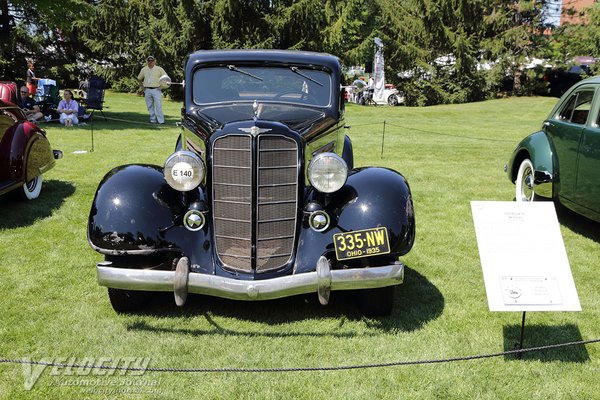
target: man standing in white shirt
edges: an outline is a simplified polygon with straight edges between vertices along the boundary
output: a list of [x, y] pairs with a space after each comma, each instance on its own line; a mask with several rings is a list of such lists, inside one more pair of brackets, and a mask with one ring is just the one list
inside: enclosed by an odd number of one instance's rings
[[161, 93], [159, 78], [167, 74], [162, 67], [155, 65], [155, 59], [152, 55], [147, 58], [147, 66], [143, 67], [138, 75], [138, 79], [140, 83], [140, 87], [144, 92], [146, 102], [150, 117], [150, 123], [155, 123], [164, 124], [164, 117], [162, 109], [162, 91]]

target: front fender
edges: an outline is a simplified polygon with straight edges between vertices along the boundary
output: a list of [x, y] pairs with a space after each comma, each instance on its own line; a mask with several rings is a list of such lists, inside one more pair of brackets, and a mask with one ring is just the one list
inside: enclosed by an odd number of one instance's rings
[[[166, 252], [183, 253], [195, 242], [202, 243], [207, 231], [189, 232], [182, 225], [182, 218], [187, 210], [182, 193], [171, 188], [164, 179], [161, 167], [150, 165], [125, 165], [113, 169], [103, 179], [99, 185], [93, 202], [88, 221], [88, 240], [93, 249], [101, 253], [112, 255], [135, 254], [152, 254], [158, 252]], [[196, 196], [203, 201], [203, 195], [198, 188], [195, 192], [188, 192], [187, 196]]]
[[509, 161], [507, 168], [507, 175], [511, 182], [515, 182], [520, 164], [524, 159], [529, 158], [533, 164], [534, 170], [534, 189], [535, 193], [541, 196], [549, 198], [553, 197], [553, 183], [556, 178], [554, 168], [555, 167], [553, 145], [544, 131], [539, 131], [528, 136], [522, 140], [514, 151]]
[[507, 172], [509, 178], [513, 183], [515, 182], [519, 166], [522, 160], [526, 158], [530, 159], [536, 171], [543, 171], [554, 175], [553, 149], [549, 139], [544, 131], [539, 131], [528, 136], [522, 140], [514, 151], [509, 162]]
[[[407, 253], [413, 246], [415, 235], [415, 218], [410, 188], [405, 178], [399, 173], [390, 169], [375, 167], [367, 167], [352, 171], [344, 187], [327, 197], [325, 209], [332, 219], [330, 228], [323, 232], [316, 232], [308, 227], [308, 216], [305, 216], [300, 234], [295, 270], [297, 272], [307, 272], [315, 269], [318, 258], [322, 255], [335, 259], [333, 235], [337, 233], [386, 226], [388, 231], [391, 253], [385, 256], [389, 259], [396, 258]], [[351, 261], [365, 266], [378, 263], [374, 257], [365, 257]], [[317, 193], [310, 193], [310, 200], [318, 197]]]

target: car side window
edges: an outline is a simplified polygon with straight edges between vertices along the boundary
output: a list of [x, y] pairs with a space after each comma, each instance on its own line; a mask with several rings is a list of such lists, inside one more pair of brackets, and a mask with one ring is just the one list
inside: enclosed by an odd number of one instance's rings
[[558, 119], [564, 121], [570, 121], [573, 111], [577, 97], [577, 94], [573, 94], [570, 98], [566, 103], [564, 107], [560, 112], [558, 116]]
[[560, 112], [558, 116], [558, 119], [576, 124], [585, 124], [591, 108], [594, 91], [587, 90], [573, 94], [564, 107]]
[[586, 122], [591, 108], [594, 91], [583, 91], [579, 92], [574, 110], [571, 118], [571, 122], [576, 124], [580, 124], [584, 125]]

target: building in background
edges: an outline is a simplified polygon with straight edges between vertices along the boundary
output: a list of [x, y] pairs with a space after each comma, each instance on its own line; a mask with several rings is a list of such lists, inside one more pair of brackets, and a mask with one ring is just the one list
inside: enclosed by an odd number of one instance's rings
[[580, 24], [584, 23], [583, 12], [586, 8], [591, 7], [595, 2], [595, 0], [547, 0], [544, 13], [544, 22], [555, 27], [566, 24]]
[[587, 8], [591, 7], [595, 2], [595, 0], [562, 0], [562, 10], [560, 22], [561, 25], [566, 24], [581, 24], [585, 22], [583, 16], [583, 11]]

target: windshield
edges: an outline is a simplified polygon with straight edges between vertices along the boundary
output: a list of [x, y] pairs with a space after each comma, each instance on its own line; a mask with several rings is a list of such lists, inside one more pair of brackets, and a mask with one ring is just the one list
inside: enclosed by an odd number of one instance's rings
[[193, 99], [196, 104], [205, 104], [221, 102], [256, 101], [268, 101], [294, 103], [306, 105], [327, 106], [331, 103], [331, 77], [328, 72], [298, 67], [257, 67], [238, 65], [218, 66], [220, 67], [201, 68], [195, 71], [193, 79]]

